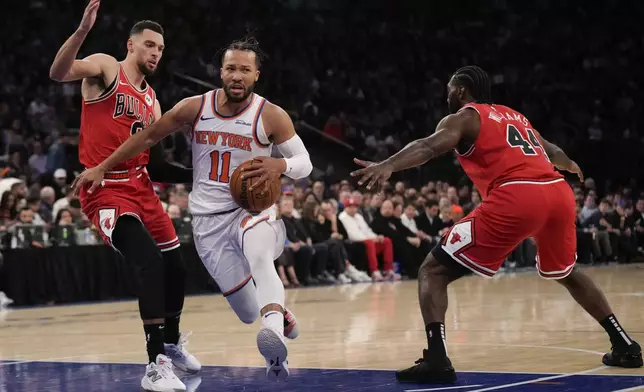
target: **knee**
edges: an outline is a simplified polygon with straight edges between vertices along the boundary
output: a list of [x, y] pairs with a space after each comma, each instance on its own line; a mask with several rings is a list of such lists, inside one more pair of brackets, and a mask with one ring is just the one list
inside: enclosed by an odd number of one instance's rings
[[254, 285], [252, 281], [250, 281], [238, 291], [225, 296], [231, 307], [242, 322], [246, 324], [251, 324], [258, 318], [260, 310]]
[[129, 215], [125, 215], [118, 218], [112, 236], [112, 244], [125, 258], [139, 268], [157, 268], [162, 259], [162, 255], [157, 245], [141, 222], [135, 217]]
[[240, 312], [236, 311], [236, 313], [239, 319], [245, 324], [253, 324], [258, 317], [259, 315], [259, 310], [257, 307], [256, 311], [242, 311]]
[[570, 288], [576, 286], [579, 278], [581, 274], [581, 271], [576, 267], [574, 267], [570, 273], [570, 274], [565, 277], [556, 280], [556, 282], [567, 288]]
[[419, 268], [418, 275], [419, 280], [431, 280], [440, 275], [441, 275], [441, 266], [433, 255], [429, 253]]

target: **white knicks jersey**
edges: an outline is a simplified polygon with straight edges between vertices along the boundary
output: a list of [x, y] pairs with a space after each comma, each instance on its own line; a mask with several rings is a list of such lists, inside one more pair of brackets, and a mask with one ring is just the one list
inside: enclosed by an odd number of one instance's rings
[[235, 169], [244, 162], [258, 156], [270, 156], [272, 146], [264, 130], [261, 118], [262, 111], [267, 101], [257, 94], [253, 94], [249, 105], [234, 116], [225, 116], [220, 114], [217, 109], [217, 94], [225, 92], [218, 89], [204, 94], [200, 113], [194, 124], [191, 136], [192, 143], [193, 189], [189, 196], [189, 210], [194, 215], [207, 215], [234, 210], [239, 207], [230, 195], [230, 177]]

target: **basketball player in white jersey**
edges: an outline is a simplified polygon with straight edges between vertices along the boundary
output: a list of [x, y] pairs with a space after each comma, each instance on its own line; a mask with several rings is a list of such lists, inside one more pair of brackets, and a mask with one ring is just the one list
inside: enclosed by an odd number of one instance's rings
[[[250, 324], [261, 314], [262, 326], [256, 339], [259, 350], [266, 360], [268, 378], [284, 380], [288, 375], [287, 349], [284, 337], [295, 338], [298, 333], [295, 317], [284, 308], [285, 292], [273, 263], [283, 250], [285, 241], [285, 229], [281, 220], [277, 220], [274, 207], [254, 216], [239, 208], [230, 195], [229, 180], [232, 173], [241, 163], [252, 158], [256, 161], [247, 175], [261, 177], [255, 187], [266, 185], [265, 181], [278, 178], [283, 174], [295, 179], [304, 178], [310, 174], [312, 167], [308, 152], [294, 129], [291, 119], [283, 109], [252, 92], [259, 77], [260, 53], [255, 40], [249, 39], [232, 43], [223, 54], [221, 73], [223, 89], [211, 91], [203, 95], [186, 98], [150, 126], [131, 137], [101, 164], [82, 173], [75, 181], [75, 189], [88, 183], [90, 193], [101, 185], [104, 173], [117, 164], [149, 148], [173, 132], [187, 125], [192, 126], [193, 190], [190, 195], [190, 211], [194, 215], [193, 232], [196, 248], [205, 266], [242, 322]], [[276, 144], [284, 159], [270, 158], [272, 144]]]

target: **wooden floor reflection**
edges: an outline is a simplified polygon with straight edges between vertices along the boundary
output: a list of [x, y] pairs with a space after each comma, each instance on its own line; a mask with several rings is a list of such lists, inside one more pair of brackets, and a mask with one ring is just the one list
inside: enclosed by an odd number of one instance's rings
[[[448, 349], [457, 371], [497, 371], [559, 373], [578, 372], [601, 366], [601, 355], [611, 347], [603, 329], [572, 300], [564, 289], [555, 283], [538, 278], [535, 273], [505, 274], [493, 280], [471, 277], [457, 281], [449, 290], [449, 309], [447, 317]], [[385, 369], [394, 369], [408, 366], [420, 356], [425, 344], [424, 327], [420, 317], [415, 282], [366, 284], [292, 290], [287, 291], [287, 306], [297, 315], [301, 328], [301, 336], [289, 345], [291, 367]], [[17, 310], [0, 314], [0, 359], [15, 361], [60, 361], [141, 363], [145, 360], [144, 341], [136, 301]], [[255, 347], [255, 336], [258, 326], [241, 324], [221, 296], [200, 296], [187, 299], [181, 328], [194, 333], [188, 348], [206, 365], [262, 366], [263, 362]], [[604, 290], [622, 324], [635, 340], [644, 341], [644, 269], [641, 265], [586, 269]], [[602, 369], [596, 373], [643, 374], [643, 370]]]

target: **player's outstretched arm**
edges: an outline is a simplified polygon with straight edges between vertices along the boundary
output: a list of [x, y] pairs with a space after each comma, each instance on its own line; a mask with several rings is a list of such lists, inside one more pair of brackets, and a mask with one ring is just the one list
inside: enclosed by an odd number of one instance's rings
[[[111, 56], [104, 54], [95, 54], [87, 57], [81, 60], [76, 59], [77, 54], [85, 39], [95, 22], [98, 9], [100, 5], [100, 0], [91, 0], [86, 8], [80, 24], [78, 28], [66, 42], [60, 48], [50, 68], [50, 78], [56, 81], [63, 82], [72, 81], [92, 77], [105, 77], [106, 70], [116, 65], [117, 61]], [[107, 81], [103, 80], [108, 84], [112, 81]]]
[[456, 148], [460, 140], [465, 136], [470, 136], [473, 140], [478, 134], [480, 123], [479, 114], [472, 110], [463, 110], [457, 113], [446, 116], [438, 124], [435, 133], [428, 137], [411, 142], [400, 151], [386, 160], [377, 163], [354, 159], [357, 164], [365, 167], [351, 173], [352, 177], [363, 176], [357, 184], [361, 185], [368, 182], [367, 189], [371, 189], [375, 185], [388, 179], [393, 172], [419, 166], [430, 160]]
[[75, 193], [78, 193], [81, 188], [86, 184], [91, 184], [88, 191], [91, 193], [102, 184], [104, 173], [113, 167], [122, 162], [132, 158], [148, 149], [170, 134], [188, 124], [193, 125], [200, 111], [203, 96], [195, 96], [184, 99], [180, 102], [157, 121], [129, 138], [105, 160], [97, 166], [86, 170], [78, 176], [72, 185]]
[[251, 190], [255, 188], [264, 185], [267, 189], [268, 185], [267, 180], [272, 177], [278, 177], [283, 174], [294, 179], [306, 178], [311, 172], [313, 167], [308, 153], [301, 139], [296, 133], [293, 123], [289, 115], [280, 107], [271, 103], [267, 103], [262, 113], [262, 119], [266, 133], [277, 147], [283, 158], [278, 159], [269, 157], [254, 157], [252, 165], [248, 171], [242, 174], [242, 178], [255, 176], [259, 176], [259, 180], [254, 181]]
[[570, 159], [567, 155], [561, 148], [554, 144], [548, 141], [540, 135], [537, 136], [541, 139], [542, 144], [547, 155], [551, 162], [557, 169], [564, 170], [577, 174], [581, 181], [585, 180], [584, 179], [583, 174], [579, 166], [574, 161]]

